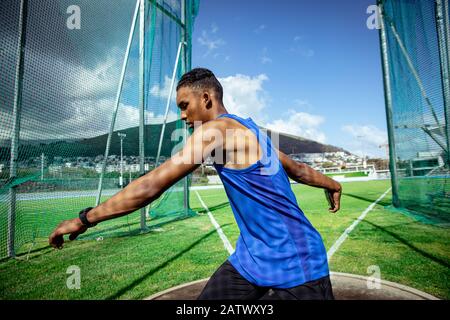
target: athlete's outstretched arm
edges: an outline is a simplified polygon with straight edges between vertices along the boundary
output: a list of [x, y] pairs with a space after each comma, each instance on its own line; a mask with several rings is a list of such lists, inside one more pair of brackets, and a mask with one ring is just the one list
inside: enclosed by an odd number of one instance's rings
[[[149, 204], [158, 198], [175, 183], [196, 169], [213, 150], [219, 147], [220, 141], [216, 140], [212, 141], [208, 140], [208, 136], [215, 136], [214, 130], [216, 130], [217, 123], [211, 122], [199, 127], [187, 141], [183, 149], [156, 169], [134, 181], [121, 191], [116, 194], [108, 200], [89, 211], [86, 216], [89, 223], [97, 223], [126, 215], [135, 211]], [[62, 221], [49, 237], [49, 244], [56, 248], [62, 248], [64, 235], [70, 234], [69, 240], [73, 240], [79, 235], [86, 231], [87, 227], [82, 224], [81, 220], [78, 217], [74, 219]]]
[[340, 199], [342, 191], [342, 187], [340, 183], [332, 179], [313, 169], [306, 164], [297, 162], [288, 157], [287, 155], [278, 150], [279, 158], [286, 172], [290, 178], [299, 183], [311, 186], [320, 188], [327, 189], [332, 197], [335, 206], [329, 211], [335, 213], [340, 209]]

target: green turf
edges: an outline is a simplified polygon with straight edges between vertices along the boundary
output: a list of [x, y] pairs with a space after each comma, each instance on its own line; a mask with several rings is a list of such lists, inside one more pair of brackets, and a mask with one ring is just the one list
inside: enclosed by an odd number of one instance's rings
[[325, 174], [328, 176], [332, 176], [330, 177], [337, 176], [343, 176], [347, 178], [354, 177], [367, 177], [368, 175], [367, 173], [361, 172], [350, 172], [346, 173], [335, 173]]
[[[123, 230], [123, 237], [104, 237], [102, 241], [88, 240], [67, 243], [63, 250], [53, 250], [48, 247], [45, 238], [39, 238], [28, 255], [29, 244], [25, 245], [17, 259], [0, 263], [0, 290], [2, 299], [140, 299], [165, 289], [187, 282], [209, 277], [227, 257], [227, 252], [193, 190], [191, 194], [191, 207], [200, 214], [188, 219], [167, 223], [147, 234], [139, 234], [138, 214], [130, 219], [134, 222], [121, 227], [125, 222], [112, 221], [109, 228]], [[414, 287], [445, 299], [450, 299], [450, 254], [449, 249], [450, 237], [448, 229], [419, 222], [411, 217], [384, 207], [390, 205], [390, 192], [367, 216], [356, 228], [331, 259], [330, 266], [332, 271], [345, 272], [366, 275], [369, 266], [376, 265], [380, 267], [382, 278]], [[388, 181], [343, 183], [344, 193], [342, 200], [342, 210], [337, 214], [329, 214], [322, 190], [300, 185], [292, 186], [301, 208], [321, 234], [328, 249], [352, 222], [373, 202], [391, 186]], [[239, 233], [224, 191], [219, 189], [198, 191], [203, 200], [217, 220], [233, 246]], [[66, 286], [66, 281], [69, 276], [66, 271], [72, 264], [81, 268], [81, 290], [69, 290]], [[66, 214], [82, 203], [77, 198], [72, 205], [66, 198]], [[86, 236], [93, 239], [96, 231], [92, 230]], [[51, 205], [52, 201], [48, 200], [45, 205]], [[131, 235], [124, 235], [131, 229]], [[30, 202], [28, 206], [37, 206]], [[58, 200], [53, 205], [58, 206]]]

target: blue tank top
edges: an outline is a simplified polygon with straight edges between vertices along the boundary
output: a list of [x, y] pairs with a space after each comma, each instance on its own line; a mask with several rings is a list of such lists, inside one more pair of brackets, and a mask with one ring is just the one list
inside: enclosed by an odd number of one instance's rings
[[229, 261], [243, 277], [257, 286], [277, 288], [291, 288], [323, 277], [329, 274], [326, 251], [321, 236], [308, 220], [298, 205], [288, 177], [268, 136], [258, 128], [251, 118], [244, 119], [232, 114], [224, 114], [217, 118], [227, 117], [237, 121], [252, 131], [256, 136], [262, 151], [261, 159], [246, 169], [236, 169], [226, 168], [219, 163], [214, 165], [222, 181], [238, 226], [240, 230], [235, 252], [229, 257]]

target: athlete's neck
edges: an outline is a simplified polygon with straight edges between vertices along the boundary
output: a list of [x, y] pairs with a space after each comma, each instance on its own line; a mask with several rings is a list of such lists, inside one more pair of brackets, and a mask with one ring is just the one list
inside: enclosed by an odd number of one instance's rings
[[215, 120], [216, 119], [220, 116], [224, 114], [228, 114], [230, 112], [228, 112], [223, 104], [222, 104], [212, 110], [211, 111], [211, 116], [212, 116], [211, 120]]

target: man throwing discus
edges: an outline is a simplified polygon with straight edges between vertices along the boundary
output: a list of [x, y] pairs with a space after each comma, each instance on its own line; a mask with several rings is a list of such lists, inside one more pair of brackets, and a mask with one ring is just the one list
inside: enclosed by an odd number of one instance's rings
[[108, 200], [96, 207], [82, 210], [77, 218], [61, 222], [48, 239], [51, 246], [62, 249], [65, 234], [69, 234], [69, 239], [74, 240], [90, 227], [102, 222], [129, 214], [153, 202], [175, 183], [198, 168], [205, 159], [212, 156], [215, 167], [222, 181], [240, 231], [235, 252], [215, 272], [200, 295], [200, 300], [249, 300], [266, 299], [327, 300], [334, 299], [331, 285], [326, 251], [321, 236], [308, 220], [298, 205], [290, 184], [290, 178], [300, 183], [324, 189], [331, 199], [329, 212], [336, 213], [340, 208], [341, 184], [314, 170], [305, 164], [295, 162], [272, 145], [272, 140], [249, 118], [245, 119], [229, 113], [223, 103], [223, 88], [212, 72], [206, 69], [198, 68], [185, 74], [177, 85], [177, 104], [181, 112], [181, 118], [194, 130], [182, 149], [159, 167], [131, 183]]

